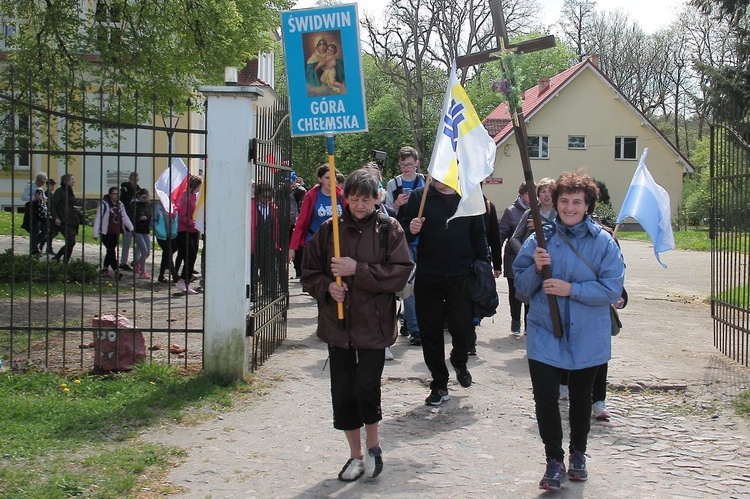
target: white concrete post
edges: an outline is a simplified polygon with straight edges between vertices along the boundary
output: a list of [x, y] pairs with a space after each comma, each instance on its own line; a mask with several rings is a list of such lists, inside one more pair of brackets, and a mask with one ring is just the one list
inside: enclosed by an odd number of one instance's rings
[[249, 255], [251, 182], [254, 174], [249, 159], [250, 140], [256, 133], [256, 100], [264, 94], [260, 88], [243, 86], [209, 87], [205, 86], [198, 89], [207, 97], [206, 192], [205, 291], [204, 326], [204, 373], [228, 381], [242, 380], [248, 371], [248, 342], [246, 336], [246, 317], [250, 310], [250, 260]]

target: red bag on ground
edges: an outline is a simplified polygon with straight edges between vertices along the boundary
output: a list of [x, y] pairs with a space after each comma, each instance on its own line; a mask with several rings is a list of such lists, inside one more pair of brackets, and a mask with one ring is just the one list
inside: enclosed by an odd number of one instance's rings
[[121, 329], [133, 329], [133, 324], [126, 316], [106, 314], [100, 317], [94, 316], [92, 322], [93, 327], [102, 327], [101, 331], [94, 331], [94, 369], [100, 371], [118, 371], [131, 369], [133, 364], [146, 358], [146, 349], [144, 335], [139, 331], [125, 331]]

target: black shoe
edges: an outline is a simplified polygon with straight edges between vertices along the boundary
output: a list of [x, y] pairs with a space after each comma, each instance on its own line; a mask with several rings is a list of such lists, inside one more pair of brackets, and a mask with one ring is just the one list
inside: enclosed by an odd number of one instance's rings
[[452, 364], [456, 372], [457, 380], [462, 387], [467, 388], [472, 385], [472, 377], [465, 364], [462, 366], [456, 366], [451, 360], [451, 364]]
[[408, 336], [409, 334], [408, 330], [405, 324], [402, 323], [400, 327], [400, 335], [404, 336]]
[[421, 344], [421, 336], [418, 334], [411, 334], [410, 337], [409, 341], [410, 345], [415, 346], [420, 346]]
[[512, 320], [511, 325], [511, 332], [517, 335], [520, 335], [520, 320]]
[[163, 275], [160, 275], [158, 278], [158, 282], [161, 283], [167, 283], [171, 282]]
[[474, 346], [470, 347], [469, 346], [467, 354], [470, 356], [476, 356], [476, 347]]
[[425, 404], [431, 406], [441, 406], [442, 402], [446, 401], [450, 399], [449, 395], [448, 390], [438, 389], [433, 389], [430, 394], [425, 400]]
[[119, 270], [129, 271], [133, 271], [132, 267], [126, 263], [123, 263], [119, 265]]

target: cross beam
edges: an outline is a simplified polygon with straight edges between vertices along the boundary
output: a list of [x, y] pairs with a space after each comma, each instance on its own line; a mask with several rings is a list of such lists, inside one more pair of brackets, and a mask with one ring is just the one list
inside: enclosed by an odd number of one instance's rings
[[456, 62], [457, 67], [466, 67], [492, 61], [501, 57], [507, 51], [515, 52], [517, 54], [523, 54], [547, 49], [555, 46], [555, 36], [549, 35], [513, 44], [509, 42], [508, 36], [502, 9], [501, 0], [489, 0], [490, 9], [492, 17], [497, 48], [457, 57]]
[[[551, 35], [526, 41], [516, 44], [509, 43], [505, 22], [502, 10], [501, 0], [489, 0], [497, 45], [497, 49], [470, 54], [457, 58], [456, 63], [457, 67], [465, 67], [495, 60], [499, 60], [510, 86], [514, 88], [517, 84], [513, 79], [513, 75], [508, 72], [502, 57], [510, 51], [518, 54], [538, 51], [555, 46], [555, 38]], [[509, 105], [509, 112], [512, 116], [514, 133], [518, 147], [529, 197], [532, 218], [538, 247], [546, 249], [546, 243], [544, 238], [530, 159], [527, 146], [528, 138], [522, 107], [512, 110]], [[560, 338], [563, 334], [557, 299], [554, 295], [547, 295], [555, 337]], [[543, 278], [548, 279], [552, 277], [551, 266], [547, 265], [542, 268]]]

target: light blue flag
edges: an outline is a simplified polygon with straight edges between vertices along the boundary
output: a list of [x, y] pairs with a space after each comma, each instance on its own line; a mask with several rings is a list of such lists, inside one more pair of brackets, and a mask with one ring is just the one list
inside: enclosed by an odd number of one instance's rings
[[452, 65], [448, 87], [444, 100], [440, 122], [428, 170], [432, 178], [454, 189], [462, 197], [455, 213], [448, 221], [458, 217], [483, 214], [486, 210], [480, 183], [493, 173], [496, 150], [494, 141], [482, 124], [466, 93], [457, 80], [455, 60]]
[[645, 161], [649, 148], [645, 148], [624, 200], [617, 219], [619, 225], [627, 216], [636, 219], [650, 237], [654, 247], [654, 252], [658, 262], [665, 268], [668, 267], [659, 259], [659, 253], [670, 250], [675, 248], [671, 219], [670, 197], [666, 190], [656, 183], [647, 168]]

